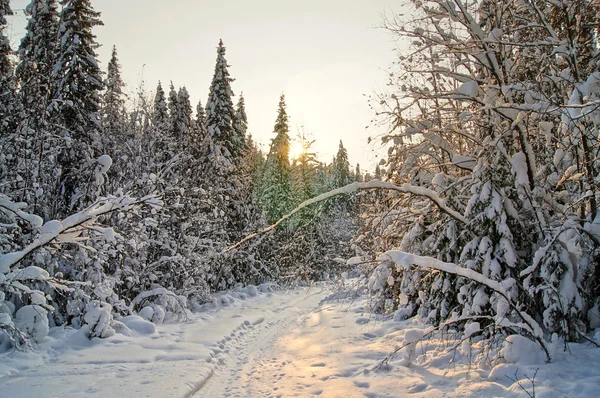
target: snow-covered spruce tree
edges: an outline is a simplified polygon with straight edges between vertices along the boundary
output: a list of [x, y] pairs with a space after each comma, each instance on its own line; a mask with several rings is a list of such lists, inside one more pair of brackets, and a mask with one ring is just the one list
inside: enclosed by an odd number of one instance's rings
[[122, 146], [126, 138], [127, 127], [125, 117], [126, 112], [125, 105], [124, 83], [121, 77], [120, 66], [118, 59], [116, 46], [113, 46], [111, 57], [108, 65], [106, 78], [104, 82], [105, 91], [102, 98], [101, 119], [103, 134], [103, 138], [109, 140], [112, 144], [106, 148], [116, 149]]
[[338, 151], [333, 164], [333, 179], [334, 187], [337, 188], [347, 185], [351, 182], [351, 178], [350, 165], [348, 159], [348, 154], [346, 149], [344, 148], [342, 140], [340, 140]]
[[237, 103], [235, 113], [235, 117], [232, 124], [235, 132], [237, 142], [238, 140], [241, 146], [241, 151], [244, 152], [246, 145], [246, 137], [248, 126], [248, 122], [245, 107], [245, 101], [242, 93], [241, 93]]
[[19, 109], [16, 97], [16, 85], [13, 67], [11, 58], [12, 52], [9, 39], [5, 34], [5, 30], [7, 23], [6, 16], [13, 14], [8, 0], [1, 0], [0, 5], [0, 94], [0, 139], [0, 180], [2, 184], [1, 190], [12, 195], [20, 195], [27, 182], [23, 181], [28, 177], [27, 162], [23, 160], [28, 149], [22, 139], [21, 134], [16, 128], [19, 121]]
[[[504, 320], [530, 322], [524, 331], [538, 336], [531, 319], [542, 319], [546, 334], [556, 332], [571, 340], [584, 332], [589, 309], [598, 304], [598, 251], [596, 185], [597, 165], [590, 155], [596, 150], [592, 125], [597, 112], [593, 104], [598, 88], [597, 66], [589, 54], [596, 51], [597, 42], [583, 26], [597, 26], [597, 16], [590, 2], [578, 1], [571, 4], [503, 1], [469, 4], [458, 1], [413, 2], [421, 17], [412, 24], [394, 20], [387, 25], [397, 34], [410, 38], [417, 51], [401, 58], [402, 70], [391, 77], [399, 91], [386, 97], [378, 111], [391, 125], [389, 140], [393, 141], [386, 176], [434, 191], [445, 200], [444, 205], [423, 207], [408, 223], [395, 221], [392, 231], [399, 237], [389, 243], [379, 239], [380, 251], [395, 247], [477, 271], [488, 280], [501, 282], [502, 295], [489, 283], [485, 286], [463, 277], [439, 278], [439, 270], [424, 275], [398, 266], [400, 284], [393, 278], [380, 288], [385, 291], [399, 285], [392, 297], [406, 308], [411, 306], [426, 310], [440, 308], [440, 297], [453, 298], [441, 312], [426, 315], [434, 323], [454, 312], [467, 316], [479, 314], [494, 317], [494, 329], [521, 329]], [[397, 203], [408, 203], [414, 212], [418, 198], [400, 196]], [[418, 260], [419, 265], [437, 263]], [[409, 275], [418, 275], [405, 284]]]
[[93, 9], [90, 0], [61, 0], [62, 8], [58, 32], [58, 50], [57, 62], [52, 71], [53, 90], [51, 107], [52, 123], [56, 126], [56, 132], [62, 139], [66, 147], [59, 155], [57, 160], [61, 170], [58, 192], [62, 193], [63, 200], [57, 200], [56, 215], [64, 215], [90, 201], [94, 194], [92, 173], [97, 155], [96, 151], [102, 148], [102, 140], [100, 136], [100, 92], [103, 87], [102, 73], [98, 64], [95, 50], [99, 46], [92, 31], [94, 27], [103, 24], [99, 18], [100, 14]]
[[15, 94], [16, 88], [13, 66], [11, 60], [12, 51], [9, 40], [4, 31], [8, 23], [6, 19], [6, 15], [14, 15], [10, 7], [9, 0], [2, 0], [0, 3], [0, 89], [2, 94], [0, 97], [0, 137], [5, 137], [9, 134], [13, 133], [17, 123]]
[[164, 90], [160, 81], [157, 86], [156, 91], [153, 107], [152, 119], [152, 123], [156, 134], [165, 134], [168, 130], [168, 123], [169, 118], [167, 102]]
[[356, 167], [354, 173], [354, 181], [359, 182], [363, 182], [364, 178], [362, 173], [361, 170], [359, 162], [358, 164], [357, 162]]
[[204, 107], [202, 105], [201, 101], [199, 101], [196, 107], [196, 117], [194, 121], [195, 123], [195, 129], [197, 130], [198, 138], [202, 143], [207, 133], [206, 120], [206, 116]]
[[214, 142], [219, 144], [222, 148], [220, 156], [224, 156], [229, 162], [239, 160], [243, 148], [243, 144], [240, 137], [236, 133], [234, 127], [235, 111], [232, 99], [233, 93], [230, 85], [233, 80], [230, 76], [225, 55], [226, 50], [222, 41], [220, 39], [217, 51], [217, 58], [214, 75], [211, 84], [206, 109], [206, 122], [208, 133]]
[[16, 68], [16, 74], [19, 84], [19, 91], [18, 95], [22, 109], [21, 125], [17, 133], [22, 139], [18, 140], [21, 144], [18, 149], [19, 154], [16, 158], [20, 164], [14, 166], [15, 170], [29, 170], [20, 174], [23, 179], [23, 187], [13, 191], [11, 195], [19, 194], [21, 200], [30, 204], [33, 212], [44, 217], [50, 216], [49, 207], [44, 205], [49, 202], [48, 196], [54, 193], [58, 178], [56, 163], [57, 156], [64, 145], [53, 135], [48, 120], [48, 109], [51, 93], [51, 74], [56, 61], [58, 21], [57, 2], [53, 0], [37, 0], [30, 3], [26, 10], [29, 17], [25, 35], [21, 41], [19, 48], [19, 62]]
[[278, 220], [292, 209], [294, 202], [293, 197], [291, 175], [291, 168], [289, 156], [290, 148], [290, 142], [288, 120], [284, 95], [281, 94], [278, 108], [278, 113], [274, 127], [274, 132], [275, 136], [272, 140], [267, 158], [260, 189], [260, 203], [266, 214], [267, 220], [272, 223]]
[[182, 134], [183, 141], [188, 145], [194, 147], [198, 147], [201, 143], [192, 128], [192, 109], [188, 92], [185, 86], [178, 90], [177, 97], [177, 127], [178, 133]]

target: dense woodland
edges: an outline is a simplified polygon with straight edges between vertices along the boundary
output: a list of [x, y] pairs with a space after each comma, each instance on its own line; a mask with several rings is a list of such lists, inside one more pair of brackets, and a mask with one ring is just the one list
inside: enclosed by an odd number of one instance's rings
[[[214, 74], [206, 102], [192, 108], [186, 88], [158, 85], [153, 96], [139, 89], [132, 101], [125, 94], [116, 47], [105, 72], [99, 66], [95, 51], [98, 47], [92, 28], [103, 23], [89, 0], [62, 1], [36, 0], [29, 5], [27, 32], [18, 49], [11, 49], [4, 33], [1, 38], [2, 69], [0, 187], [1, 243], [0, 272], [0, 325], [5, 343], [20, 346], [44, 338], [45, 325], [89, 326], [91, 336], [105, 336], [110, 326], [96, 328], [97, 317], [129, 314], [150, 306], [150, 318], [157, 322], [185, 317], [186, 311], [211, 299], [210, 293], [243, 284], [277, 281], [284, 283], [320, 279], [332, 271], [333, 257], [348, 254], [356, 220], [345, 217], [354, 205], [348, 200], [333, 200], [300, 213], [273, 232], [233, 250], [224, 250], [245, 236], [272, 223], [304, 200], [362, 177], [358, 167], [351, 170], [343, 143], [331, 164], [320, 163], [310, 149], [312, 142], [303, 135], [291, 136], [284, 95], [274, 99], [274, 130], [268, 153], [262, 153], [248, 132], [244, 96], [233, 96], [224, 43], [218, 42]], [[290, 159], [291, 139], [300, 140], [305, 150], [296, 158]], [[5, 16], [12, 14], [8, 1], [1, 1], [2, 30], [8, 25]], [[135, 104], [132, 110], [125, 106], [129, 101]]]
[[[600, 77], [598, 44], [600, 5], [596, 0], [413, 1], [403, 6], [411, 12], [388, 17], [383, 24], [405, 48], [390, 69], [388, 88], [370, 98], [377, 121], [389, 131], [381, 139], [388, 152], [371, 177], [350, 166], [342, 141], [332, 163], [320, 162], [311, 151], [311, 139], [290, 134], [284, 95], [275, 109], [273, 134], [268, 153], [261, 152], [248, 131], [243, 95], [234, 95], [223, 43], [219, 41], [214, 75], [206, 101], [192, 108], [186, 88], [165, 87], [159, 82], [153, 95], [140, 88], [128, 107], [116, 47], [105, 72], [97, 63], [94, 27], [103, 23], [89, 0], [32, 0], [27, 31], [18, 48], [12, 50], [4, 33], [11, 10], [8, 0], [0, 0], [0, 251], [0, 342], [6, 347], [27, 347], [44, 338], [50, 324], [87, 328], [89, 338], [109, 336], [118, 317], [139, 311], [155, 323], [180, 319], [219, 290], [265, 281], [284, 283], [314, 280], [352, 270], [364, 276], [373, 311], [392, 313], [398, 318], [416, 316], [441, 328], [478, 322], [480, 336], [494, 340], [518, 332], [538, 341], [551, 359], [550, 341], [586, 339], [586, 331], [600, 326], [600, 262], [599, 169]], [[319, 197], [275, 228], [235, 245], [246, 236], [277, 222], [302, 202]], [[290, 141], [296, 139], [305, 147], [301, 155], [290, 160]]]

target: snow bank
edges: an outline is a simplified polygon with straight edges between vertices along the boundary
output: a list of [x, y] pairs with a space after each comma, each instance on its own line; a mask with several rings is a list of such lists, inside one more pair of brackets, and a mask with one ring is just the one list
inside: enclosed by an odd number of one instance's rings
[[529, 365], [540, 364], [544, 362], [544, 354], [537, 343], [521, 335], [511, 335], [506, 338], [503, 347], [500, 352], [500, 354], [507, 363], [513, 363], [523, 365]]

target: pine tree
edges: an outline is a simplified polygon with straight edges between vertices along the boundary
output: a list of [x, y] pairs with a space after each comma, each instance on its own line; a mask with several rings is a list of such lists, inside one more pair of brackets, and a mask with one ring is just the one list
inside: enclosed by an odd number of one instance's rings
[[245, 109], [245, 101], [242, 93], [241, 92], [236, 108], [235, 117], [233, 123], [233, 128], [235, 132], [236, 136], [236, 141], [239, 141], [241, 144], [241, 151], [244, 151], [246, 147], [246, 136], [248, 125], [247, 117]]
[[260, 201], [262, 206], [266, 213], [269, 222], [275, 222], [290, 210], [293, 205], [293, 200], [291, 176], [291, 168], [289, 156], [290, 150], [290, 142], [288, 122], [288, 116], [286, 110], [285, 98], [282, 93], [278, 107], [278, 113], [274, 128], [275, 137], [271, 143], [262, 184], [262, 192], [260, 196]]
[[196, 112], [195, 127], [198, 132], [198, 137], [202, 143], [207, 134], [206, 118], [204, 106], [203, 108], [201, 101], [199, 101], [196, 108]]
[[90, 0], [61, 0], [62, 8], [58, 33], [59, 42], [57, 62], [51, 75], [54, 85], [52, 102], [53, 122], [60, 127], [58, 133], [63, 139], [67, 148], [59, 155], [58, 160], [61, 170], [60, 184], [64, 199], [62, 209], [65, 214], [82, 202], [88, 201], [93, 194], [91, 186], [82, 186], [82, 180], [92, 181], [92, 178], [84, 178], [84, 168], [88, 173], [93, 173], [94, 160], [101, 152], [97, 150], [103, 146], [99, 133], [100, 92], [103, 87], [102, 74], [97, 62], [95, 50], [99, 45], [95, 42], [96, 37], [91, 30], [96, 26], [103, 25], [99, 18], [100, 14], [93, 10]]
[[0, 0], [0, 91], [2, 94], [0, 97], [0, 137], [4, 137], [13, 132], [16, 126], [17, 120], [15, 112], [15, 93], [16, 89], [13, 66], [11, 60], [12, 51], [9, 40], [4, 31], [7, 24], [6, 15], [14, 15], [10, 7], [9, 0]]
[[22, 137], [19, 153], [20, 165], [14, 168], [30, 170], [21, 174], [24, 178], [21, 199], [32, 205], [34, 213], [49, 217], [48, 207], [44, 202], [50, 201], [56, 185], [57, 175], [56, 157], [64, 146], [56, 138], [49, 127], [48, 120], [48, 108], [51, 95], [51, 78], [52, 70], [56, 62], [58, 21], [57, 4], [55, 0], [35, 0], [25, 10], [30, 16], [27, 26], [26, 34], [20, 43], [19, 52], [20, 61], [15, 70], [20, 89], [18, 94], [22, 111], [22, 119], [19, 133]]
[[189, 94], [185, 86], [180, 88], [177, 94], [177, 120], [178, 136], [180, 135], [184, 141], [190, 141], [190, 144], [192, 138], [191, 134], [192, 120], [192, 109], [190, 101]]
[[358, 182], [363, 182], [363, 176], [360, 168], [360, 164], [358, 163], [356, 164], [355, 173], [355, 181]]
[[105, 138], [111, 137], [121, 137], [125, 132], [125, 121], [125, 102], [123, 90], [124, 86], [120, 71], [120, 65], [118, 61], [116, 46], [113, 46], [111, 58], [108, 65], [107, 74], [104, 85], [106, 90], [103, 96], [102, 107], [102, 124]]
[[350, 183], [351, 180], [350, 175], [350, 167], [347, 150], [345, 149], [341, 140], [340, 141], [339, 148], [336, 156], [333, 163], [333, 180], [334, 188], [342, 187]]
[[46, 110], [51, 92], [51, 78], [52, 70], [56, 62], [57, 48], [58, 16], [56, 0], [33, 0], [26, 10], [30, 17], [28, 22], [26, 36], [22, 39], [19, 49], [20, 62], [16, 69], [20, 87], [20, 97], [27, 114], [27, 125], [34, 130], [45, 128], [45, 124], [37, 125], [46, 122]]
[[168, 108], [165, 94], [160, 81], [157, 86], [153, 107], [152, 120], [152, 125], [153, 123], [155, 133], [163, 135], [167, 134], [168, 130], [169, 120]]
[[223, 156], [226, 161], [230, 163], [237, 163], [243, 150], [242, 143], [234, 130], [233, 123], [235, 119], [235, 112], [232, 100], [233, 93], [230, 84], [233, 80], [230, 76], [225, 55], [226, 50], [221, 39], [217, 51], [217, 58], [212, 82], [210, 87], [206, 110], [207, 114], [206, 119], [207, 131], [207, 135], [218, 150], [218, 156]]
[[168, 101], [169, 117], [169, 128], [168, 132], [169, 136], [173, 138], [176, 143], [180, 144], [184, 136], [179, 136], [179, 121], [178, 117], [179, 107], [178, 102], [179, 98], [172, 82], [171, 81], [170, 86]]
[[99, 123], [100, 98], [99, 93], [103, 88], [102, 73], [98, 65], [96, 50], [99, 46], [95, 41], [96, 37], [92, 31], [93, 27], [104, 25], [99, 18], [100, 14], [92, 9], [91, 0], [61, 0], [62, 9], [58, 34], [59, 40], [59, 56], [52, 77], [55, 82], [54, 99], [54, 106], [60, 113], [60, 120], [63, 126], [63, 133], [73, 139], [91, 144], [98, 139], [93, 135], [98, 131]]

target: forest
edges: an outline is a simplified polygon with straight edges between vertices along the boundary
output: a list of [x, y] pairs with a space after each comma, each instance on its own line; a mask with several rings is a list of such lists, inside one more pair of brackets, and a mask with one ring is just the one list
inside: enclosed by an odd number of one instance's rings
[[[0, 0], [0, 350], [34, 350], [54, 326], [82, 328], [89, 339], [114, 336], [115, 321], [135, 313], [156, 324], [181, 321], [223, 290], [267, 282], [290, 286], [351, 275], [360, 278], [369, 296], [369, 311], [391, 315], [396, 319], [419, 318], [438, 329], [453, 328], [497, 345], [517, 333], [539, 344], [548, 362], [554, 360], [554, 342], [588, 342], [597, 346], [592, 330], [600, 327], [600, 176], [598, 129], [600, 122], [600, 3], [594, 0], [545, 1], [537, 0], [414, 0], [408, 3], [412, 16], [389, 15], [381, 22], [393, 38], [407, 44], [388, 71], [388, 86], [369, 97], [376, 123], [388, 132], [372, 139], [388, 153], [372, 173], [351, 165], [342, 140], [332, 161], [319, 160], [310, 146], [315, 142], [301, 132], [292, 134], [284, 95], [273, 99], [273, 131], [268, 151], [261, 151], [249, 131], [242, 87], [229, 74], [225, 44], [218, 40], [214, 73], [206, 100], [192, 107], [187, 89], [160, 81], [152, 94], [140, 89], [129, 107], [116, 47], [105, 71], [97, 60], [95, 28], [103, 23], [91, 0], [33, 0], [27, 9], [28, 25], [18, 48], [12, 48], [6, 34], [11, 9], [9, 0]], [[291, 154], [292, 140], [302, 147]]]

